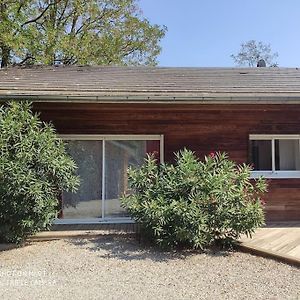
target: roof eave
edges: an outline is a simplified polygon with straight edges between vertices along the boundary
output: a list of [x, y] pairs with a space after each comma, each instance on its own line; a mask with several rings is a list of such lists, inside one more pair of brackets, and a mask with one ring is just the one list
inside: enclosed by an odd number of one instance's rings
[[7, 94], [5, 95], [0, 95], [0, 100], [1, 102], [9, 100], [20, 100], [18, 101], [26, 100], [36, 102], [49, 102], [72, 103], [113, 103], [118, 104], [129, 103], [170, 104], [248, 104], [300, 104], [300, 95], [280, 95], [280, 94], [268, 96], [260, 95], [249, 95], [211, 96], [172, 96], [168, 95], [164, 96], [160, 95], [130, 95], [126, 96], [122, 95], [108, 95], [104, 96], [94, 95], [82, 95], [78, 96], [72, 95], [50, 95], [42, 94], [44, 95], [18, 94]]

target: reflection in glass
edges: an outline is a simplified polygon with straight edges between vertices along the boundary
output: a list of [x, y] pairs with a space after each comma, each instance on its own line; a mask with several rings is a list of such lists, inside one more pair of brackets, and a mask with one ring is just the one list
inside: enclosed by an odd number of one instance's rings
[[124, 193], [128, 192], [128, 182], [127, 173], [128, 167], [132, 166], [136, 167], [141, 165], [144, 161], [146, 153], [152, 152], [159, 157], [159, 141], [149, 142], [140, 140], [138, 141], [117, 140], [113, 141], [106, 141], [105, 144], [105, 211], [105, 217], [122, 217], [127, 216], [125, 209], [121, 208], [119, 199]]
[[[75, 161], [78, 167], [78, 172], [81, 182], [79, 189], [76, 193], [72, 193], [64, 192], [62, 196], [63, 212], [63, 218], [70, 219], [77, 219], [127, 217], [125, 210], [120, 206], [120, 198], [124, 193], [129, 192], [127, 173], [128, 167], [132, 166], [136, 167], [142, 164], [147, 153], [153, 153], [159, 163], [159, 158], [160, 144], [159, 140], [155, 141], [137, 140], [108, 140], [104, 141], [100, 140], [74, 140], [66, 142], [67, 151]], [[105, 171], [105, 196], [102, 190], [102, 175]], [[105, 163], [102, 162], [103, 154], [103, 145], [105, 149]], [[102, 202], [104, 196], [104, 210], [102, 213]]]
[[66, 144], [67, 151], [75, 161], [78, 167], [78, 173], [81, 181], [79, 189], [76, 193], [72, 193], [64, 192], [62, 196], [63, 206], [63, 217], [66, 218], [76, 219], [81, 218], [101, 218], [102, 216], [101, 206], [102, 198], [102, 141], [68, 141]]
[[300, 170], [299, 146], [299, 140], [287, 140], [284, 139], [280, 140], [275, 140], [275, 169], [278, 170]]
[[254, 170], [272, 170], [272, 147], [271, 140], [250, 140], [250, 152], [249, 150], [250, 158], [250, 163], [252, 163], [254, 168]]

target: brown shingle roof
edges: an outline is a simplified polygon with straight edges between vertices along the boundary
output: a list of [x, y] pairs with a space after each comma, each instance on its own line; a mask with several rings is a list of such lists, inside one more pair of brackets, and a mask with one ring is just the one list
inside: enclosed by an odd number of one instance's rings
[[160, 67], [112, 67], [100, 66], [96, 67], [88, 66], [60, 66], [44, 67], [37, 66], [29, 68], [12, 67], [7, 69], [0, 69], [0, 98], [33, 98], [52, 101], [122, 101], [126, 102], [145, 101], [217, 101], [265, 101], [300, 101], [300, 70], [296, 68], [182, 68]]

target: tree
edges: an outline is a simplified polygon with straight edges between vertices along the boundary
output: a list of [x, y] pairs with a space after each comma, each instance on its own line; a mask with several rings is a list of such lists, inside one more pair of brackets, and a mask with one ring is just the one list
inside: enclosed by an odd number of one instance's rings
[[266, 65], [272, 67], [277, 66], [277, 64], [276, 60], [278, 56], [277, 52], [272, 53], [271, 47], [270, 44], [265, 44], [262, 42], [258, 42], [254, 40], [249, 41], [241, 44], [241, 48], [238, 54], [234, 55], [234, 54], [231, 55], [236, 65], [241, 66], [243, 66], [256, 67], [259, 60], [263, 59], [266, 63]]
[[27, 236], [47, 227], [57, 215], [59, 194], [64, 190], [72, 192], [76, 190], [79, 184], [79, 180], [76, 174], [76, 165], [72, 158], [67, 155], [63, 141], [57, 138], [54, 128], [50, 124], [46, 124], [40, 121], [37, 115], [32, 113], [28, 102], [11, 102], [6, 105], [0, 105], [0, 241], [19, 243]]
[[9, 0], [0, 0], [0, 48], [1, 66], [4, 67], [10, 64], [45, 64], [49, 65], [56, 64], [98, 64], [137, 65], [142, 64], [155, 66], [157, 57], [161, 50], [159, 43], [166, 33], [166, 27], [152, 24], [143, 16], [137, 4], [137, 0], [25, 0], [21, 1]]

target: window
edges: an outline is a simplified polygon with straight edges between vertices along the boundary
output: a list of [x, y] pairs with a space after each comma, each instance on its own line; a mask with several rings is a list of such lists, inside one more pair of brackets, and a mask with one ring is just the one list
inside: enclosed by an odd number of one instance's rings
[[142, 164], [147, 153], [154, 153], [158, 160], [163, 161], [163, 135], [147, 135], [143, 136], [135, 135], [130, 136], [126, 135], [113, 135], [109, 136], [87, 135], [66, 135], [61, 137], [66, 141], [66, 147], [68, 152], [76, 162], [78, 167], [78, 172], [81, 182], [79, 189], [76, 193], [70, 193], [64, 192], [62, 195], [63, 217], [65, 223], [68, 220], [75, 223], [82, 222], [93, 222], [99, 220], [128, 217], [125, 210], [121, 207], [119, 199], [124, 193], [129, 192], [127, 176], [127, 170], [129, 166], [138, 166]]
[[300, 135], [250, 135], [249, 154], [249, 162], [253, 164], [254, 171], [252, 175], [255, 177], [261, 175], [271, 178], [288, 178], [292, 177], [296, 178], [300, 177]]
[[250, 160], [253, 165], [255, 170], [272, 170], [272, 144], [271, 140], [250, 140]]

